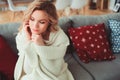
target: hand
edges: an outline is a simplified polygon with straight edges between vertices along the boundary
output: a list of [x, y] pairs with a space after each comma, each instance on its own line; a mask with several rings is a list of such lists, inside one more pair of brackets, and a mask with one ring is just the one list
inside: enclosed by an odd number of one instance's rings
[[23, 28], [28, 41], [31, 40], [31, 33], [29, 25], [29, 22], [27, 21], [23, 23]]
[[45, 45], [44, 42], [43, 38], [41, 34], [40, 35], [32, 34], [32, 38], [31, 36], [33, 42], [34, 42], [39, 45]]

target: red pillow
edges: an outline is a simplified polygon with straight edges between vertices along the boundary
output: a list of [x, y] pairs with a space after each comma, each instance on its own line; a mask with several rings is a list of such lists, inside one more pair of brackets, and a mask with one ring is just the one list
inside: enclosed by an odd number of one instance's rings
[[5, 39], [1, 36], [0, 37], [0, 71], [4, 73], [7, 77], [7, 80], [13, 80], [14, 76], [13, 78], [14, 73], [14, 69], [18, 56], [17, 55], [8, 44]]
[[106, 60], [110, 60], [115, 59], [115, 57], [112, 53], [111, 48], [110, 50], [110, 45], [107, 38], [107, 34], [105, 30], [105, 26], [104, 23], [100, 23], [100, 24], [91, 25], [83, 26], [76, 28], [72, 28], [72, 27], [68, 29], [68, 32], [70, 36], [71, 41], [72, 41], [78, 55], [81, 60], [86, 63], [92, 60], [97, 61]]

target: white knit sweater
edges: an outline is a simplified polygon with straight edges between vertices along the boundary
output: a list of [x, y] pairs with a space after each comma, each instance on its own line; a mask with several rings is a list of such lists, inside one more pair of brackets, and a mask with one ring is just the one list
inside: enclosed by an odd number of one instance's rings
[[65, 34], [60, 28], [58, 32], [51, 32], [50, 34], [49, 41], [46, 41], [46, 46], [40, 46], [31, 41], [30, 42], [26, 42], [26, 38], [23, 31], [19, 32], [17, 36], [16, 37], [17, 48], [19, 51], [19, 56], [18, 60], [16, 64], [14, 76], [15, 80], [74, 80], [72, 75], [70, 71], [69, 71], [67, 67], [67, 63], [64, 61], [64, 57], [67, 47], [69, 44], [69, 40], [67, 36]]

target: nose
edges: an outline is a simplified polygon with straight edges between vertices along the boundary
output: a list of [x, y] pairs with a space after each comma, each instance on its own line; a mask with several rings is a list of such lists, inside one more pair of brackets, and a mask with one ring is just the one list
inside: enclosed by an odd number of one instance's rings
[[33, 26], [34, 28], [38, 28], [39, 27], [38, 22], [34, 22]]

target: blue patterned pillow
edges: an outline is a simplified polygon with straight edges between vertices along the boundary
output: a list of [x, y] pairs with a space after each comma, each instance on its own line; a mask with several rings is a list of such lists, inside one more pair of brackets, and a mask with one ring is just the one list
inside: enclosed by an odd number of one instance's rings
[[112, 49], [114, 53], [120, 53], [120, 21], [115, 20], [111, 19], [109, 21], [108, 19], [110, 30], [111, 28], [111, 35], [110, 40], [111, 38]]

